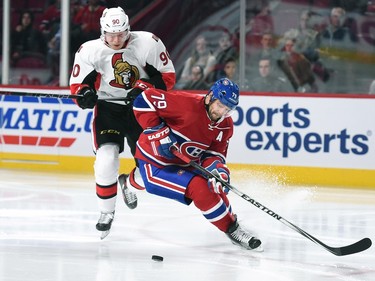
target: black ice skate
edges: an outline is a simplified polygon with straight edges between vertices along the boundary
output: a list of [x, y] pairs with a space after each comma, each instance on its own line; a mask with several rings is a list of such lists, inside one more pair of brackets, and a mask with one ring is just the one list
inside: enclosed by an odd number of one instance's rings
[[131, 191], [130, 190], [126, 183], [126, 178], [127, 180], [128, 175], [124, 174], [120, 174], [118, 178], [118, 184], [122, 192], [123, 198], [124, 201], [128, 208], [133, 209], [135, 209], [137, 206], [137, 198], [136, 193], [135, 193]]
[[234, 222], [230, 225], [226, 234], [231, 240], [233, 244], [238, 245], [248, 250], [264, 251], [263, 250], [261, 246], [261, 241], [257, 238], [253, 236], [246, 230], [241, 227], [236, 220], [235, 222]]
[[115, 211], [108, 213], [104, 213], [102, 212], [99, 219], [97, 224], [96, 225], [96, 229], [99, 231], [101, 231], [101, 239], [103, 239], [109, 234], [114, 217]]

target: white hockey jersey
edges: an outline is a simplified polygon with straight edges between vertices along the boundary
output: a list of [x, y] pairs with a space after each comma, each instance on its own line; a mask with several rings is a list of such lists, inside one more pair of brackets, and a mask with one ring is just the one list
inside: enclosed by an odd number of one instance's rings
[[138, 79], [144, 78], [148, 79], [156, 73], [161, 76], [168, 91], [172, 89], [175, 83], [175, 69], [164, 44], [161, 40], [150, 32], [140, 31], [132, 31], [130, 37], [123, 49], [115, 50], [107, 46], [102, 39], [91, 40], [82, 44], [78, 51], [76, 52], [72, 71], [70, 78], [70, 87], [72, 94], [77, 94], [78, 89], [81, 88], [82, 84], [87, 84], [96, 90], [99, 98], [109, 98], [114, 97], [119, 98], [126, 97], [128, 92], [132, 89]]

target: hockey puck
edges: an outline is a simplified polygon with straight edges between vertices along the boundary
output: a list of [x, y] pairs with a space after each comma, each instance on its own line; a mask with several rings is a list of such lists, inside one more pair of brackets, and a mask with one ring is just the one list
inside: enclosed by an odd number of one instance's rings
[[163, 257], [161, 256], [156, 255], [152, 255], [152, 260], [162, 262], [163, 261]]

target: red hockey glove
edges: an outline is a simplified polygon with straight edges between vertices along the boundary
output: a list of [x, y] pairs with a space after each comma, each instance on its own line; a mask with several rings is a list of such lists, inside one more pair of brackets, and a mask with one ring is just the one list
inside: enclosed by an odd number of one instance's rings
[[83, 109], [89, 108], [90, 109], [94, 108], [95, 104], [96, 105], [98, 98], [97, 94], [96, 94], [95, 90], [91, 89], [88, 85], [82, 85], [82, 88], [77, 91], [77, 95], [80, 95], [76, 100], [79, 107]]
[[173, 153], [170, 150], [171, 146], [177, 144], [177, 140], [173, 133], [172, 133], [170, 128], [163, 122], [157, 126], [144, 130], [144, 132], [147, 136], [149, 141], [150, 141], [153, 148], [154, 152], [155, 155], [165, 157], [163, 158], [171, 159], [175, 157]]
[[[217, 176], [223, 181], [229, 183], [230, 181], [230, 172], [226, 165], [218, 160], [213, 161], [210, 165], [205, 168], [213, 174]], [[222, 183], [218, 181], [214, 178], [210, 178], [208, 181], [208, 186], [211, 191], [217, 193], [225, 193], [227, 194], [229, 190], [225, 186], [223, 187]]]

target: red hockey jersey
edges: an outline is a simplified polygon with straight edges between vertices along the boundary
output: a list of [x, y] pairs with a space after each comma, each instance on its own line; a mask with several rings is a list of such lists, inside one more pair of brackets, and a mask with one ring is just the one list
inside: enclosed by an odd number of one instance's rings
[[[233, 120], [229, 117], [225, 118], [219, 123], [213, 123], [208, 116], [204, 102], [204, 96], [181, 91], [166, 92], [158, 89], [150, 88], [145, 91], [135, 99], [133, 109], [136, 117], [139, 123], [144, 129], [153, 127], [165, 122], [170, 128], [172, 132], [176, 137], [180, 148], [180, 152], [187, 156], [194, 161], [202, 160], [204, 158], [213, 156], [220, 157], [225, 164], [229, 140], [233, 134]], [[154, 154], [151, 144], [146, 135], [142, 133], [137, 143], [137, 149], [135, 157], [160, 166], [164, 166], [177, 164], [187, 166], [182, 161], [177, 158], [169, 159]]]

